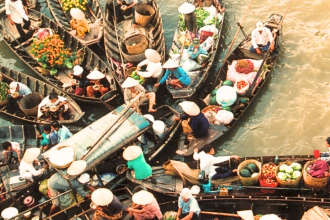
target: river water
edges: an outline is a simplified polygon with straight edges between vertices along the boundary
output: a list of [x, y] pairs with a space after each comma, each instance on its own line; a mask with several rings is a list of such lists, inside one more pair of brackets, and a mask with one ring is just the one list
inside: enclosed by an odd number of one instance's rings
[[[326, 150], [324, 144], [326, 137], [330, 136], [330, 127], [326, 125], [330, 118], [328, 111], [330, 107], [330, 87], [329, 78], [330, 70], [326, 66], [330, 59], [329, 42], [330, 30], [326, 30], [330, 23], [329, 15], [330, 4], [328, 0], [294, 0], [286, 17], [283, 26], [284, 30], [282, 51], [272, 75], [245, 114], [232, 130], [214, 144], [218, 155], [227, 154], [235, 154], [243, 156], [274, 155], [303, 154], [312, 154], [314, 149]], [[236, 22], [241, 20], [250, 0], [231, 0], [225, 1], [226, 13], [224, 26], [220, 43], [222, 47], [218, 67], [224, 58], [237, 28]], [[271, 13], [285, 13], [290, 0], [253, 0], [250, 10], [243, 24], [245, 30], [248, 34], [254, 29], [256, 21], [265, 21]], [[167, 51], [171, 44], [178, 14], [177, 9], [184, 1], [158, 0], [163, 20]], [[1, 39], [0, 44], [0, 64], [5, 65], [36, 77], [7, 46]], [[83, 105], [82, 109], [86, 112], [86, 118], [93, 112], [97, 119], [107, 112], [106, 108]], [[20, 124], [24, 123], [1, 114], [0, 125]], [[241, 32], [233, 45], [237, 45], [243, 38]]]

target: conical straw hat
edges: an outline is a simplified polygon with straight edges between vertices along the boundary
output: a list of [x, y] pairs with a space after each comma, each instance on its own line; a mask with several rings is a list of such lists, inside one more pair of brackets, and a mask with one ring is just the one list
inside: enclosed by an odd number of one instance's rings
[[23, 157], [23, 161], [27, 163], [31, 163], [38, 158], [38, 157], [40, 153], [40, 149], [38, 148], [30, 148], [26, 150], [24, 155]]
[[189, 3], [185, 2], [178, 8], [179, 13], [183, 14], [187, 14], [191, 13], [195, 10], [195, 6]]
[[77, 8], [73, 8], [70, 10], [70, 14], [74, 19], [78, 20], [82, 20], [86, 17], [85, 16], [84, 12]]
[[178, 104], [182, 107], [182, 108], [185, 113], [191, 116], [196, 116], [200, 113], [200, 109], [199, 108], [194, 102], [188, 101], [182, 101], [184, 102]]
[[108, 189], [103, 188], [99, 188], [93, 192], [91, 196], [91, 200], [98, 206], [105, 206], [109, 204], [113, 201], [113, 193]]
[[149, 204], [154, 201], [155, 198], [154, 198], [153, 194], [144, 190], [142, 190], [134, 194], [132, 198], [133, 202], [139, 205], [145, 205]]
[[145, 51], [145, 55], [148, 60], [154, 63], [157, 63], [161, 61], [161, 57], [159, 53], [155, 50], [151, 49], [148, 49]]
[[252, 210], [245, 210], [243, 211], [237, 211], [237, 214], [244, 220], [254, 220], [254, 216]]
[[87, 75], [87, 78], [91, 80], [97, 80], [101, 79], [105, 77], [105, 75], [96, 69], [95, 68], [92, 72], [91, 70], [91, 73]]
[[140, 83], [136, 80], [130, 77], [127, 77], [123, 84], [122, 83], [122, 88], [129, 88], [137, 85], [138, 84]]
[[72, 176], [78, 175], [82, 173], [86, 169], [87, 165], [86, 161], [82, 160], [80, 160], [72, 162], [68, 169], [67, 168], [67, 173]]
[[133, 160], [137, 158], [142, 154], [142, 150], [141, 147], [137, 146], [130, 146], [126, 148], [123, 153], [123, 158], [128, 161], [129, 161]]
[[171, 59], [169, 59], [163, 66], [163, 68], [176, 68], [180, 66], [176, 63], [176, 62]]

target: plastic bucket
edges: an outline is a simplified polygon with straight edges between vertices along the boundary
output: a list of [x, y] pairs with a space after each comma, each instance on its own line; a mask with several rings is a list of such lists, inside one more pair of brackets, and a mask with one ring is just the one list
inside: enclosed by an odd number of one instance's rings
[[161, 136], [163, 135], [165, 130], [165, 126], [164, 122], [159, 120], [155, 120], [153, 124], [153, 129], [156, 135]]
[[18, 209], [14, 207], [10, 207], [5, 209], [1, 212], [1, 216], [4, 220], [8, 220], [17, 215], [18, 215]]
[[196, 185], [193, 185], [191, 189], [191, 193], [196, 195], [199, 194], [200, 190], [200, 187]]

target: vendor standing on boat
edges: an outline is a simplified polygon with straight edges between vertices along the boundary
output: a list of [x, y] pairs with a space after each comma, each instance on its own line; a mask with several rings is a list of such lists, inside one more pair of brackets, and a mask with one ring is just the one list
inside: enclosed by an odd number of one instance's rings
[[[140, 85], [138, 81], [130, 77], [127, 77], [127, 78], [122, 85], [122, 88], [124, 88], [124, 100], [127, 105], [131, 104], [134, 101], [135, 97], [139, 95], [139, 93], [146, 92], [142, 85]], [[148, 112], [155, 112], [158, 110], [156, 110], [152, 107], [156, 104], [155, 101], [156, 100], [155, 93], [153, 92], [147, 92], [142, 98], [143, 101], [149, 101], [149, 107]], [[138, 99], [131, 107], [135, 107], [136, 103], [140, 102], [139, 101]]]
[[257, 28], [253, 30], [251, 36], [251, 41], [252, 45], [249, 50], [252, 53], [262, 54], [262, 51], [267, 51], [270, 46], [269, 52], [270, 51], [271, 54], [274, 49], [274, 41], [273, 36], [270, 30], [266, 26], [265, 28], [262, 22], [257, 22], [256, 27]]
[[87, 33], [89, 33], [91, 29], [89, 25], [87, 20], [86, 20], [84, 12], [77, 8], [73, 8], [70, 10], [70, 14], [73, 19], [73, 20], [70, 21], [70, 23], [72, 30], [76, 30], [76, 35], [82, 39], [84, 39]]
[[93, 85], [92, 87], [91, 85], [87, 87], [87, 93], [89, 97], [95, 97], [99, 95], [103, 96], [105, 93], [109, 91], [110, 84], [107, 79], [105, 75], [96, 69], [94, 69], [88, 76], [87, 74], [87, 79], [91, 80], [90, 81], [90, 84], [94, 84]]
[[190, 141], [194, 139], [195, 138], [200, 138], [205, 136], [208, 134], [208, 130], [210, 126], [209, 122], [202, 112], [201, 112], [199, 108], [194, 102], [188, 101], [184, 101], [179, 104], [182, 108], [182, 110], [186, 113], [184, 114], [183, 114], [179, 117], [175, 117], [176, 122], [177, 121], [181, 119], [183, 120], [182, 123], [183, 132], [187, 135], [187, 140]]
[[[71, 189], [67, 179], [65, 179], [60, 173], [56, 172], [56, 173], [52, 175], [48, 181], [48, 190], [50, 198], [54, 197]], [[59, 198], [52, 200], [52, 207], [51, 207], [49, 215], [50, 215], [55, 212], [56, 207], [60, 207], [59, 206], [63, 209], [69, 207], [74, 200], [73, 195], [70, 193], [64, 195]], [[85, 161], [79, 160], [81, 161], [74, 161], [67, 170], [67, 174], [71, 176], [75, 176], [80, 175], [86, 168], [87, 164]], [[92, 197], [83, 189], [83, 185], [76, 179], [74, 179], [70, 181], [70, 182], [72, 186], [78, 194], [82, 197], [88, 199]]]
[[110, 220], [121, 219], [122, 217], [122, 209], [123, 207], [119, 200], [109, 189], [101, 188], [94, 191], [91, 196], [92, 203], [96, 205], [98, 207], [96, 207], [94, 216], [93, 220], [110, 219]]
[[117, 20], [118, 20], [120, 12], [120, 10], [125, 11], [131, 11], [132, 13], [132, 28], [136, 28], [137, 26], [136, 22], [135, 21], [135, 8], [138, 3], [138, 0], [124, 0], [124, 2], [128, 5], [123, 5], [123, 3], [119, 0], [115, 0], [117, 4], [117, 6], [115, 8]]
[[[146, 59], [138, 64], [137, 67], [137, 74], [144, 78], [153, 78], [158, 79], [161, 74], [162, 70], [162, 67], [160, 61], [161, 61], [161, 57], [159, 53], [155, 50], [151, 49], [147, 49], [145, 52]], [[142, 66], [146, 66], [146, 71], [141, 71], [141, 67], [144, 67]]]
[[201, 47], [200, 44], [200, 40], [198, 38], [194, 38], [192, 42], [188, 48], [188, 52], [187, 50], [188, 56], [189, 58], [196, 61], [200, 64], [202, 64], [204, 60], [207, 60], [208, 56], [208, 52]]
[[[27, 38], [26, 34], [23, 29], [30, 30], [32, 30], [31, 26], [30, 28], [31, 22], [28, 16], [28, 12], [26, 8], [23, 5], [21, 0], [6, 0], [5, 3], [6, 14], [7, 14], [9, 21], [11, 25], [15, 25], [18, 32], [23, 42], [27, 40]], [[22, 26], [23, 23], [23, 28]]]
[[202, 150], [199, 154], [198, 152], [198, 148], [194, 148], [194, 154], [193, 156], [194, 160], [200, 161], [200, 170], [206, 171], [205, 172], [205, 174], [206, 178], [214, 180], [219, 179], [225, 178], [236, 173], [237, 173], [237, 169], [229, 170], [231, 169], [224, 168], [222, 167], [216, 168], [213, 172], [212, 167], [214, 164], [218, 164], [222, 162], [230, 160], [232, 158], [238, 160], [240, 159], [240, 157], [235, 155], [229, 156], [224, 156], [214, 157], [215, 152], [213, 146], [209, 144], [208, 144], [203, 147], [203, 152]]
[[44, 115], [48, 118], [46, 120], [50, 121], [59, 118], [59, 120], [64, 120], [63, 115], [63, 113], [67, 111], [68, 110], [67, 99], [63, 97], [58, 95], [55, 91], [51, 91], [49, 95], [42, 100], [38, 107], [38, 118], [39, 118], [43, 115]]
[[195, 6], [189, 3], [185, 2], [178, 8], [179, 13], [184, 14], [185, 16], [185, 26], [189, 33], [188, 38], [190, 41], [191, 42], [193, 38], [198, 38], [198, 31], [197, 24], [196, 15], [194, 11], [195, 10]]
[[168, 79], [168, 84], [172, 86], [174, 89], [178, 88], [180, 89], [191, 84], [191, 80], [187, 73], [175, 62], [171, 59], [169, 59], [163, 66], [163, 68], [167, 68], [167, 70], [164, 75], [162, 79], [158, 82], [160, 83], [155, 84], [155, 87], [157, 87], [161, 84], [164, 84], [167, 79]]
[[48, 165], [43, 165], [43, 168], [36, 170], [35, 167], [39, 165], [39, 161], [37, 159], [40, 153], [40, 149], [38, 148], [28, 148], [25, 152], [22, 160], [20, 163], [19, 169], [20, 175], [22, 178], [31, 182], [39, 180], [40, 179], [41, 181], [41, 178], [37, 178], [41, 176], [46, 169], [48, 169]]
[[139, 220], [152, 220], [156, 219], [161, 220], [163, 217], [158, 203], [153, 194], [144, 190], [142, 190], [134, 194], [132, 198], [133, 202], [131, 207], [126, 209], [130, 216], [134, 216], [134, 219]]
[[177, 213], [176, 220], [182, 219], [187, 220], [197, 220], [201, 210], [196, 199], [193, 197], [191, 192], [190, 189], [186, 188], [183, 188], [180, 194], [180, 196], [178, 200], [178, 209]]
[[81, 96], [85, 96], [87, 91], [86, 90], [87, 86], [91, 85], [90, 84], [90, 81], [85, 77], [87, 76], [83, 76], [83, 73], [84, 71], [82, 67], [78, 65], [75, 65], [73, 69], [73, 73], [70, 73], [70, 75], [76, 82], [71, 83], [74, 88], [75, 86], [75, 95]]
[[60, 122], [57, 121], [53, 121], [52, 120], [51, 125], [52, 130], [56, 131], [58, 136], [58, 143], [60, 143], [69, 138], [73, 135], [72, 134], [68, 128], [58, 123]]
[[15, 142], [9, 142], [7, 141], [2, 143], [3, 150], [1, 156], [1, 157], [3, 164], [10, 164], [12, 160], [13, 157], [19, 161], [20, 163], [22, 156], [22, 151], [20, 148], [20, 147], [19, 143]]

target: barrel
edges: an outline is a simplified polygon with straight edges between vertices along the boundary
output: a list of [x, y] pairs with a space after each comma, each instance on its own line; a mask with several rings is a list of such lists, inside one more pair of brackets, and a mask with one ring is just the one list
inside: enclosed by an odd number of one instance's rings
[[8, 220], [17, 215], [18, 215], [18, 209], [14, 207], [10, 207], [5, 209], [1, 212], [1, 216], [4, 220]]
[[155, 14], [155, 11], [153, 7], [147, 4], [138, 4], [135, 8], [135, 22], [140, 25], [140, 26], [145, 27], [151, 22]]
[[28, 116], [38, 117], [37, 116], [38, 110], [38, 106], [41, 102], [43, 100], [43, 96], [39, 93], [38, 92], [34, 92], [32, 93], [31, 93], [22, 98], [19, 104], [20, 109]]

